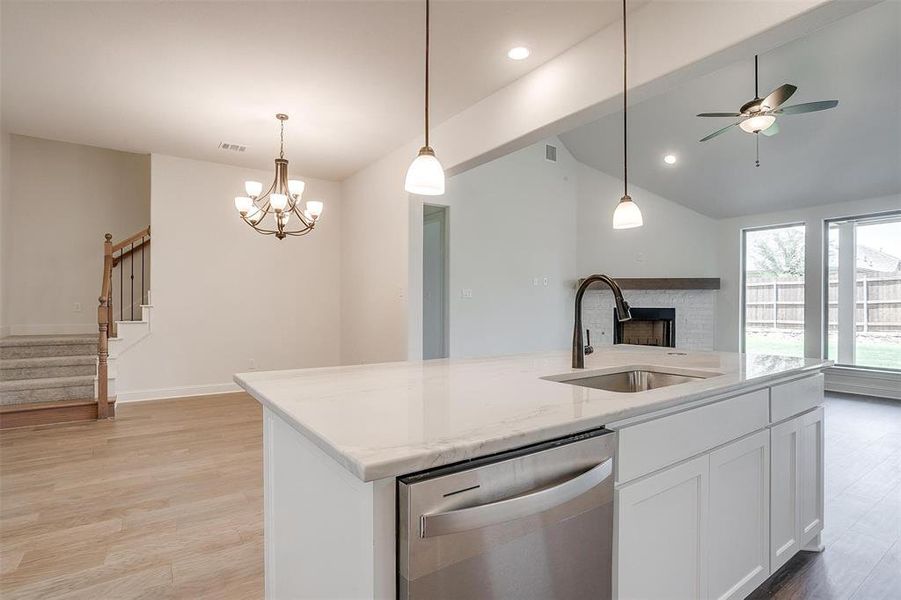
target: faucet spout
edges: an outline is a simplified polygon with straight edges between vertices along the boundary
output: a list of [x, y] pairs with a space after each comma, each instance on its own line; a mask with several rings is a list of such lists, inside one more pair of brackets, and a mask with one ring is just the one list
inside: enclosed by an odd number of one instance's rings
[[624, 321], [631, 319], [629, 304], [624, 300], [621, 289], [614, 279], [604, 274], [593, 274], [583, 280], [576, 293], [575, 300], [575, 308], [572, 350], [572, 368], [584, 368], [585, 349], [583, 343], [582, 330], [582, 300], [585, 292], [593, 283], [602, 282], [608, 285], [613, 292], [616, 308], [617, 320]]

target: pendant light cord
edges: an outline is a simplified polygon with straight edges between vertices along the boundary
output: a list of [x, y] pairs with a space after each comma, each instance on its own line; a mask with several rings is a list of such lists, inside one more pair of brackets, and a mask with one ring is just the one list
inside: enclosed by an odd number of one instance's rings
[[430, 51], [430, 0], [426, 0], [426, 13], [425, 42], [425, 109], [424, 113], [425, 129], [425, 147], [429, 148], [429, 73]]
[[279, 156], [282, 160], [284, 157], [284, 120], [279, 118], [280, 122], [280, 154]]
[[626, 0], [623, 0], [623, 73], [623, 130], [624, 134], [623, 138], [624, 160], [624, 196], [628, 196], [628, 152], [627, 113], [627, 31], [626, 8]]

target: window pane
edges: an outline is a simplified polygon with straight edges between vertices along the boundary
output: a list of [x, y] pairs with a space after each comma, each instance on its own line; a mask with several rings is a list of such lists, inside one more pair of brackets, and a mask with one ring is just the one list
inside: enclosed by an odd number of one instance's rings
[[756, 353], [798, 356], [804, 356], [804, 290], [805, 226], [799, 225], [760, 230], [746, 230], [744, 238], [745, 265], [744, 316], [744, 352]]

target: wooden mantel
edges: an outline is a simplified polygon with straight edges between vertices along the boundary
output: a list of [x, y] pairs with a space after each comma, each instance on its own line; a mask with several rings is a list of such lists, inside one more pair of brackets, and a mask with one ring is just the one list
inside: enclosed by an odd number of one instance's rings
[[[615, 280], [623, 290], [720, 290], [720, 278], [624, 278], [614, 277]], [[594, 284], [588, 289], [609, 289], [603, 284]], [[581, 285], [583, 279], [579, 279], [576, 286]]]

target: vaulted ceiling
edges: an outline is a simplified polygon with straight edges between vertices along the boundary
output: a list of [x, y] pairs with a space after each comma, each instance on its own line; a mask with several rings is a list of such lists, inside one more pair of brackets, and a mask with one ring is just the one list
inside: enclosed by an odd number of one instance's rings
[[[733, 112], [754, 96], [753, 56], [629, 107], [630, 182], [709, 216], [720, 218], [901, 193], [901, 3], [890, 0], [853, 14], [805, 37], [760, 55], [760, 96], [788, 81], [799, 88], [786, 105], [838, 98], [839, 106], [829, 111], [781, 117], [779, 134], [760, 138], [760, 168], [755, 167], [755, 136], [735, 128], [712, 140], [699, 144], [701, 138], [735, 120], [696, 117], [697, 112]], [[563, 142], [579, 161], [619, 178], [622, 172], [622, 111], [561, 135]], [[662, 162], [665, 154], [677, 155], [677, 163], [671, 166]]]
[[[309, 176], [339, 180], [422, 133], [423, 1], [221, 2], [37, 2], [9, 1], [2, 2], [2, 123], [5, 131], [136, 152], [155, 152], [257, 167], [268, 167], [277, 152], [277, 112], [288, 112], [287, 156], [298, 171]], [[433, 121], [437, 123], [485, 97], [619, 18], [619, 1], [433, 1], [432, 72]], [[533, 56], [522, 62], [509, 61], [505, 52], [514, 45], [530, 46]], [[221, 141], [247, 145], [245, 153], [228, 153], [217, 148]]]

